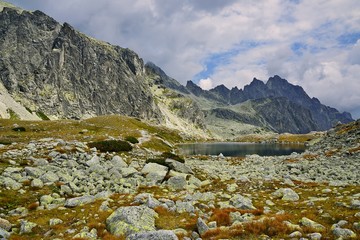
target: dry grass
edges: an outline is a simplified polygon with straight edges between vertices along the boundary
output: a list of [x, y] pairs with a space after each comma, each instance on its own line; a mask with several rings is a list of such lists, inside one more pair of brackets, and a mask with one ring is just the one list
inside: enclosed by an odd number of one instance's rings
[[182, 228], [189, 231], [192, 231], [196, 229], [196, 223], [197, 217], [191, 216], [187, 213], [180, 213], [168, 211], [167, 209], [161, 206], [160, 206], [153, 209], [158, 213], [159, 217], [155, 220], [155, 225], [157, 229], [161, 229], [172, 230], [178, 228]]

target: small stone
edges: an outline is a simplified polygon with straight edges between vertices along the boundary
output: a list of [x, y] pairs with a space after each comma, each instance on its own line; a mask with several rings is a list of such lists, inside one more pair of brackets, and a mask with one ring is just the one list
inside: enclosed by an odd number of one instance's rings
[[209, 228], [202, 218], [198, 218], [197, 221], [197, 229], [201, 237], [202, 236], [209, 230]]
[[321, 240], [322, 236], [320, 233], [309, 233], [311, 234], [307, 234], [307, 237], [311, 240]]
[[45, 206], [51, 204], [54, 199], [52, 196], [48, 195], [44, 195], [40, 197], [40, 204], [41, 206]]
[[316, 231], [317, 231], [321, 232], [325, 230], [325, 227], [322, 225], [305, 217], [304, 217], [299, 221], [301, 225], [312, 229]]
[[351, 230], [350, 229], [342, 228], [336, 228], [332, 230], [333, 235], [338, 238], [345, 239], [355, 239], [357, 235]]
[[271, 200], [266, 200], [265, 204], [266, 202], [266, 205], [271, 206], [275, 206], [275, 202], [274, 204]]
[[352, 200], [350, 204], [350, 208], [355, 209], [360, 209], [360, 200]]
[[4, 229], [6, 231], [10, 231], [12, 226], [10, 222], [8, 220], [0, 218], [0, 228]]
[[49, 220], [49, 225], [52, 226], [57, 225], [62, 223], [64, 222], [60, 219], [56, 218], [53, 218]]
[[5, 229], [0, 228], [0, 239], [6, 239], [10, 238], [10, 234], [11, 235], [8, 231], [3, 230]]
[[20, 227], [20, 232], [19, 232], [20, 234], [27, 233], [31, 233], [33, 228], [37, 226], [37, 224], [32, 222], [21, 220]]
[[39, 179], [33, 179], [31, 182], [31, 187], [38, 188], [42, 188], [44, 186], [43, 182]]
[[289, 235], [290, 238], [298, 238], [302, 237], [302, 233], [300, 231], [296, 231], [290, 234]]

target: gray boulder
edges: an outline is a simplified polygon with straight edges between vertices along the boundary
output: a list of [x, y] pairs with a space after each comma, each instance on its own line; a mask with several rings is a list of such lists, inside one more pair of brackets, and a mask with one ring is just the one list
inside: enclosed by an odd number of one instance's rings
[[125, 235], [127, 236], [136, 233], [147, 231], [155, 231], [155, 220], [158, 216], [155, 211], [145, 206], [130, 206], [128, 207], [121, 207], [111, 214], [106, 220], [106, 226], [108, 231], [112, 234], [116, 236]]
[[10, 222], [8, 220], [0, 218], [0, 228], [6, 231], [10, 231], [10, 230], [12, 226]]
[[299, 222], [301, 225], [309, 228], [318, 232], [321, 232], [325, 230], [325, 227], [322, 225], [305, 217], [303, 217]]
[[171, 177], [167, 182], [168, 185], [170, 189], [175, 190], [182, 190], [186, 188], [187, 182], [185, 177], [183, 176], [173, 176], [175, 177]]
[[43, 182], [39, 179], [33, 179], [31, 182], [31, 187], [38, 188], [42, 188], [44, 186]]
[[2, 185], [6, 188], [14, 190], [19, 190], [22, 186], [22, 184], [10, 178], [6, 177], [4, 177], [1, 182], [1, 186]]
[[297, 201], [299, 200], [299, 196], [295, 191], [290, 188], [281, 188], [279, 189], [273, 193], [271, 194], [275, 197], [280, 198], [285, 201]]
[[75, 207], [86, 204], [94, 202], [97, 199], [93, 196], [80, 196], [82, 197], [77, 197], [69, 199], [67, 199], [64, 206], [67, 207], [72, 208], [70, 207]]
[[185, 164], [175, 160], [171, 159], [166, 159], [165, 162], [167, 166], [169, 166], [170, 169], [175, 171], [178, 172], [188, 174], [194, 174], [194, 173], [190, 167], [185, 165]]
[[37, 224], [32, 222], [21, 220], [20, 227], [20, 232], [19, 232], [20, 234], [27, 233], [31, 233], [33, 228], [37, 226]]
[[5, 230], [0, 227], [0, 239], [8, 239], [10, 237], [10, 233], [9, 232]]
[[128, 240], [178, 240], [178, 238], [173, 231], [167, 230], [161, 230], [157, 231], [151, 231], [138, 233], [132, 234], [127, 237]]
[[231, 205], [235, 207], [235, 208], [242, 209], [247, 210], [245, 209], [252, 210], [257, 209], [253, 206], [252, 201], [252, 200], [239, 194], [237, 194], [231, 198], [229, 202], [230, 204]]
[[343, 239], [356, 239], [357, 236], [356, 233], [349, 229], [343, 228], [339, 228], [337, 227], [332, 230], [333, 235], [338, 238]]
[[116, 169], [120, 168], [124, 168], [128, 167], [127, 163], [119, 156], [117, 156], [117, 155], [113, 157], [111, 161], [111, 163]]
[[140, 172], [143, 174], [148, 176], [146, 178], [148, 182], [150, 182], [161, 183], [167, 174], [168, 170], [168, 167], [159, 164], [153, 163], [147, 163]]
[[209, 228], [202, 218], [198, 218], [197, 221], [197, 227], [198, 233], [201, 235], [199, 236], [203, 236], [209, 229]]

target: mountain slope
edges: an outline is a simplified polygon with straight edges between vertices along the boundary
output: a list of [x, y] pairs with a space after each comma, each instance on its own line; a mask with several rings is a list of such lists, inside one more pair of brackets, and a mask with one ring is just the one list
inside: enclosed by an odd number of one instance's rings
[[77, 119], [90, 116], [109, 114], [120, 114], [148, 119], [154, 119], [159, 122], [162, 118], [159, 110], [145, 81], [145, 69], [142, 59], [133, 51], [95, 40], [84, 35], [74, 29], [68, 23], [60, 24], [50, 17], [39, 11], [32, 12], [24, 11], [20, 12], [15, 9], [5, 7], [0, 14], [0, 80], [10, 95], [28, 109], [35, 112], [40, 111], [53, 118], [70, 118]]

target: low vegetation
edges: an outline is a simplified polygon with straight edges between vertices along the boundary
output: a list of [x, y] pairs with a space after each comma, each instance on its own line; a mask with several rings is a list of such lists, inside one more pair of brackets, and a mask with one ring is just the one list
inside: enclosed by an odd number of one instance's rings
[[90, 148], [94, 148], [95, 147], [98, 151], [103, 152], [127, 152], [132, 150], [132, 147], [128, 142], [120, 140], [108, 140], [104, 141], [100, 141], [88, 143], [88, 145]]

